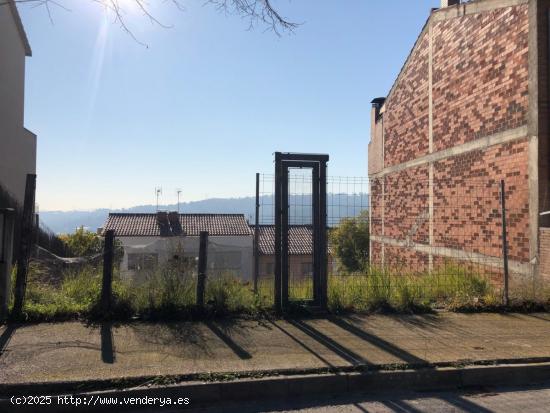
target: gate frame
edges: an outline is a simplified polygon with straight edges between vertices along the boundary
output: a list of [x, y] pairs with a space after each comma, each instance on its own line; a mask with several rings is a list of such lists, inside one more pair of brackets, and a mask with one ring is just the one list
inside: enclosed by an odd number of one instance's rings
[[289, 168], [307, 168], [312, 170], [312, 207], [313, 241], [313, 299], [310, 305], [324, 311], [327, 307], [328, 270], [327, 249], [327, 198], [326, 194], [327, 186], [326, 171], [329, 155], [323, 154], [282, 153], [276, 151], [275, 157], [275, 279], [274, 303], [276, 311], [281, 312], [288, 307], [289, 299], [289, 291], [288, 287], [289, 277], [288, 225], [288, 212], [289, 208], [288, 199], [288, 176]]

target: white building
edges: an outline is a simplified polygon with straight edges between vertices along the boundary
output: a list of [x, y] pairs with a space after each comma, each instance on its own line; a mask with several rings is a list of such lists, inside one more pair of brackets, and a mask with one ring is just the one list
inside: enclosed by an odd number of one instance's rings
[[0, 185], [5, 190], [22, 206], [23, 205], [26, 179], [27, 173], [36, 174], [36, 135], [24, 128], [24, 101], [25, 63], [26, 57], [31, 57], [31, 50], [15, 4], [13, 0], [9, 0], [6, 2], [0, 2]]
[[136, 278], [141, 270], [150, 268], [174, 258], [183, 250], [184, 257], [196, 259], [199, 251], [199, 236], [201, 231], [209, 231], [208, 258], [208, 273], [212, 275], [230, 273], [246, 280], [251, 280], [253, 275], [253, 239], [252, 232], [243, 214], [179, 214], [175, 212], [159, 212], [155, 213], [110, 213], [102, 231], [114, 230], [116, 239], [120, 241], [124, 249], [124, 255], [121, 265], [121, 274], [126, 278]]

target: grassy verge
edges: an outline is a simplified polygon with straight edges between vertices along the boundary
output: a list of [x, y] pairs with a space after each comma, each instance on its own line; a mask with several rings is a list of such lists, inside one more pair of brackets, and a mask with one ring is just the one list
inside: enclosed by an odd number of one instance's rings
[[[270, 313], [273, 301], [273, 279], [261, 280], [258, 294], [253, 292], [251, 286], [230, 275], [208, 278], [205, 296], [206, 307], [200, 309], [195, 305], [196, 281], [194, 277], [171, 266], [160, 267], [139, 283], [123, 281], [116, 274], [113, 284], [113, 306], [110, 314], [105, 314], [100, 310], [101, 270], [90, 266], [74, 270], [65, 270], [50, 277], [44, 268], [33, 264], [30, 271], [23, 317], [23, 321], [56, 321], [72, 319], [92, 320], [109, 318], [119, 320], [139, 319], [154, 320], [183, 319], [202, 319], [208, 317], [243, 315], [256, 317]], [[488, 277], [472, 274], [460, 267], [444, 267], [430, 274], [398, 275], [372, 268], [367, 275], [342, 275], [329, 277], [328, 292], [329, 311], [333, 313], [353, 312], [358, 313], [387, 312], [414, 313], [425, 312], [440, 308], [456, 311], [503, 311], [501, 290], [492, 283]], [[514, 310], [532, 311], [549, 308], [550, 288], [527, 283], [513, 287], [512, 304]], [[298, 297], [308, 296], [312, 283], [305, 280], [293, 280], [291, 295]]]

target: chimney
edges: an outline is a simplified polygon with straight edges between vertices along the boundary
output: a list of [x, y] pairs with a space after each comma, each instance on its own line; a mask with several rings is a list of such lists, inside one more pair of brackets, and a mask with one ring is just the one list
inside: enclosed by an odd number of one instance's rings
[[459, 0], [441, 0], [441, 8], [444, 8], [455, 5], [460, 4], [461, 1]]
[[184, 233], [183, 232], [179, 217], [179, 213], [176, 211], [172, 211], [168, 213], [168, 218], [172, 234], [176, 236], [182, 235]]
[[371, 101], [372, 106], [371, 111], [371, 143], [373, 140], [376, 127], [376, 124], [380, 115], [380, 111], [384, 103], [386, 98], [382, 97], [378, 97], [380, 98], [376, 98]]
[[157, 217], [157, 223], [159, 227], [161, 237], [162, 236], [169, 236], [171, 235], [171, 231], [168, 217], [168, 213], [165, 211], [157, 211], [156, 215]]

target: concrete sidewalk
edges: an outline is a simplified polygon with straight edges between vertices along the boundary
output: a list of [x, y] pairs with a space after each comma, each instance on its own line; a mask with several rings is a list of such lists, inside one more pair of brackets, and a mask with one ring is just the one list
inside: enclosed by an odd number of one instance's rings
[[0, 327], [0, 385], [45, 382], [58, 382], [115, 379], [135, 377], [240, 372], [259, 372], [290, 369], [303, 370], [322, 368], [346, 368], [352, 366], [375, 366], [397, 364], [410, 366], [446, 363], [461, 365], [482, 361], [550, 359], [550, 314], [465, 314], [441, 313], [428, 315], [404, 316], [360, 316], [319, 319], [259, 321], [228, 320], [224, 321], [164, 323], [160, 324], [134, 323], [117, 326], [87, 326], [78, 322]]

